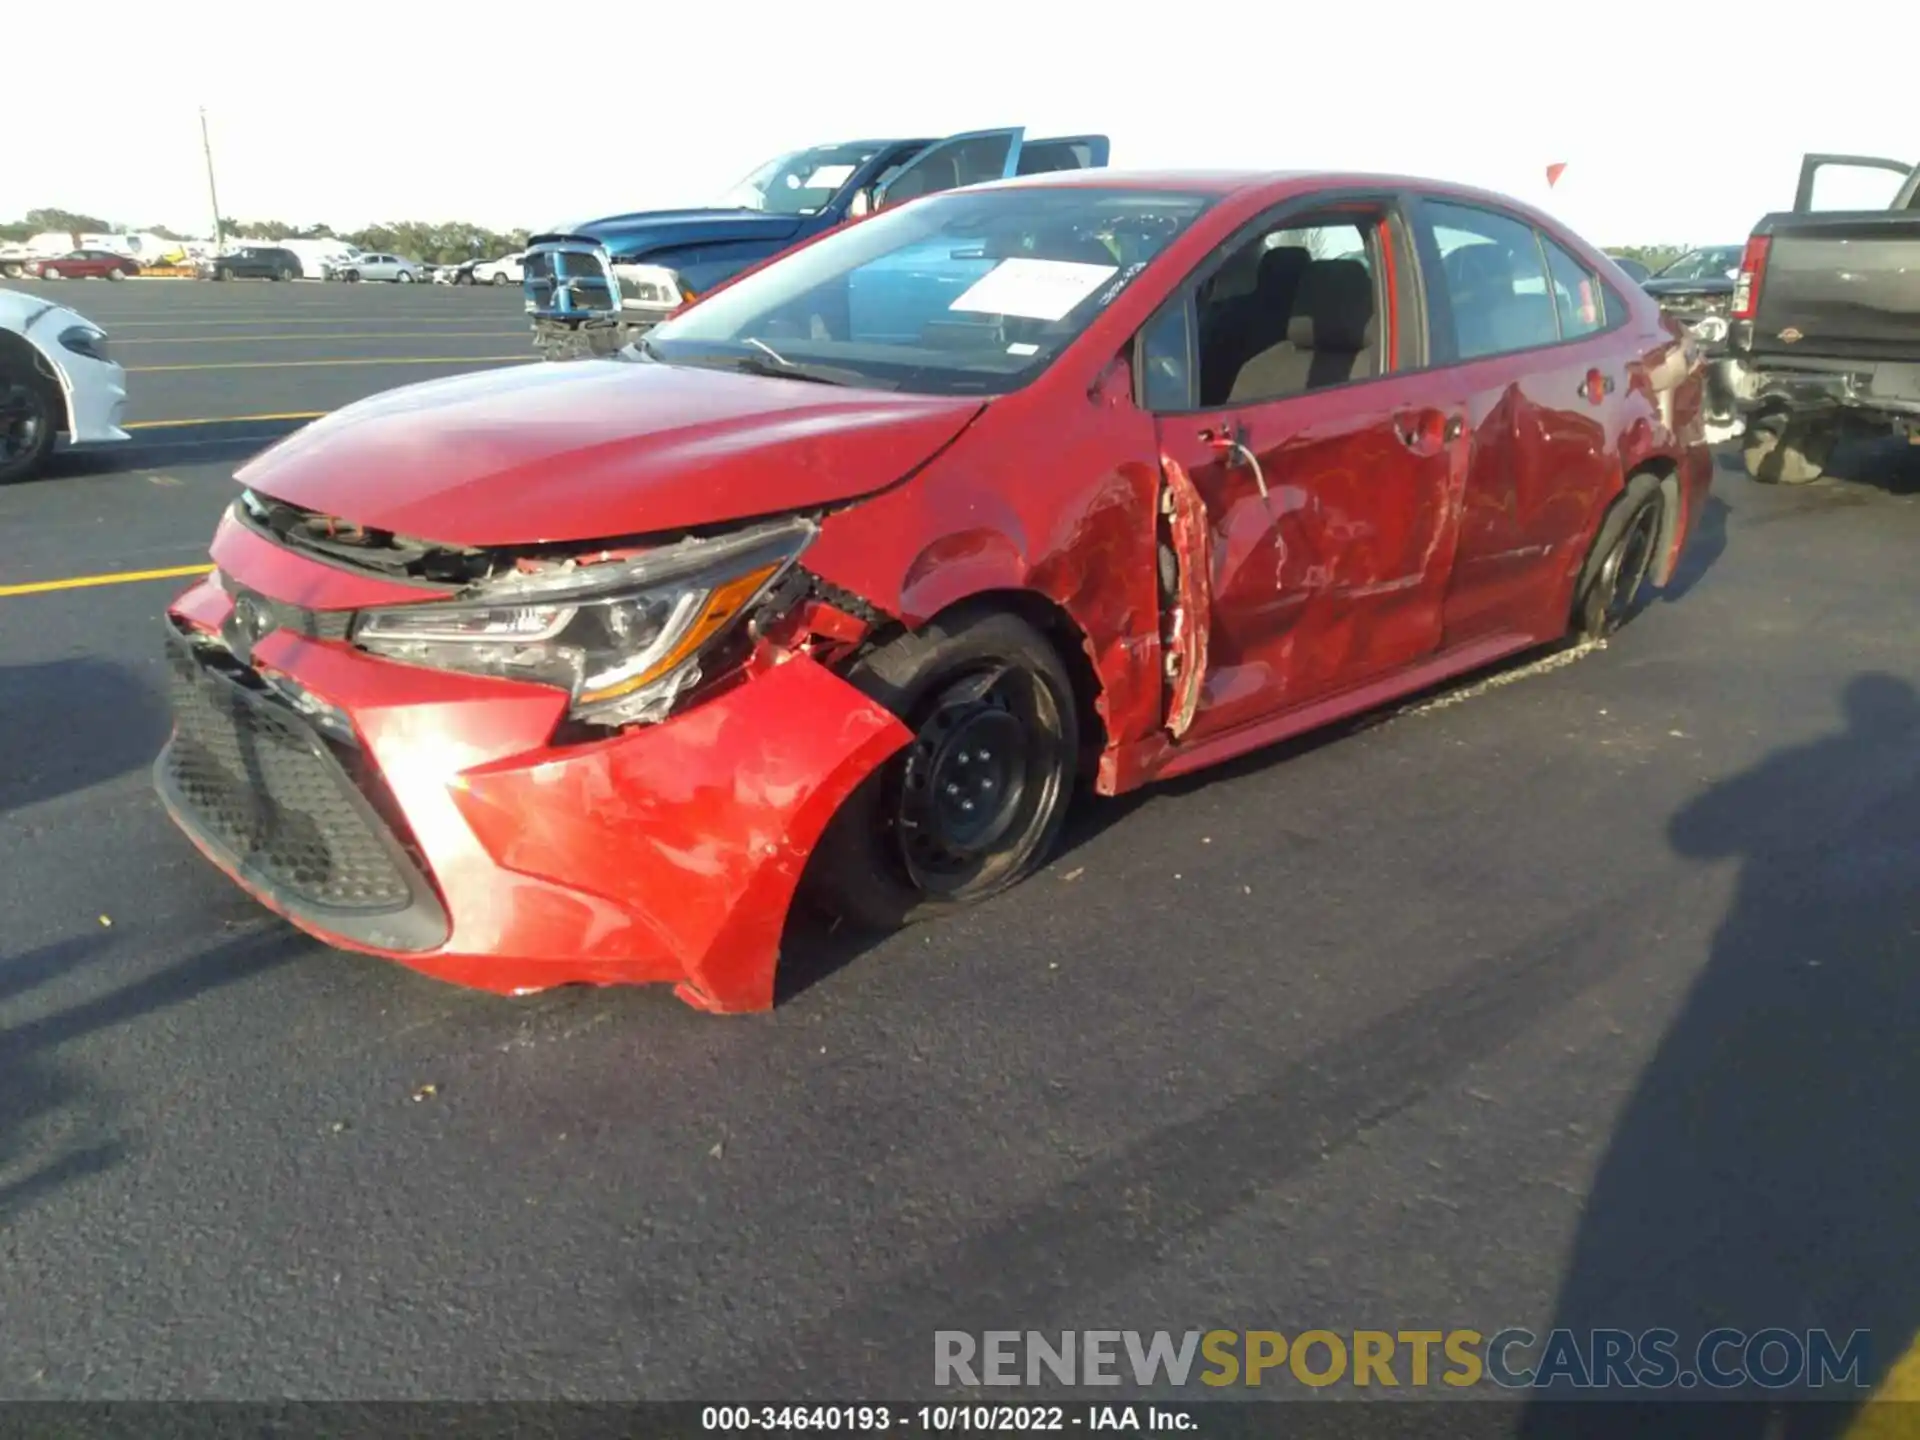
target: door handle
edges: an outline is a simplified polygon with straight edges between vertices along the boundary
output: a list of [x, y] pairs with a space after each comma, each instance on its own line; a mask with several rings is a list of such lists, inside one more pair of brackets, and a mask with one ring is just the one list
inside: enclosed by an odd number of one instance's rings
[[1427, 410], [1411, 416], [1402, 415], [1395, 418], [1395, 431], [1402, 444], [1417, 453], [1430, 454], [1438, 450], [1441, 446], [1458, 440], [1464, 431], [1463, 418], [1457, 414], [1442, 416], [1439, 411]]

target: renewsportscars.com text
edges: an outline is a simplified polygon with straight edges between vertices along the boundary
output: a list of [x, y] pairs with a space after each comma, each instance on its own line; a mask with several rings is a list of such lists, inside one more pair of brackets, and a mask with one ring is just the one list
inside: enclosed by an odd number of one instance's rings
[[934, 1337], [936, 1386], [1157, 1386], [1259, 1387], [1265, 1384], [1362, 1387], [1495, 1386], [1506, 1389], [1787, 1389], [1866, 1388], [1869, 1371], [1869, 1332], [1859, 1329], [1838, 1340], [1827, 1331], [1715, 1329], [1686, 1345], [1674, 1330], [1556, 1329], [1541, 1337], [1519, 1327], [1484, 1334], [1478, 1330], [1228, 1331], [938, 1331]]

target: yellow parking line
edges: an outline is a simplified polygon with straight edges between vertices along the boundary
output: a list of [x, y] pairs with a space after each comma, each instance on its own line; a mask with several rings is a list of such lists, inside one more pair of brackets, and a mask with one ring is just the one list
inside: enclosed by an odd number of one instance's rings
[[207, 573], [213, 568], [209, 563], [189, 566], [115, 573], [0, 586], [0, 598], [151, 580], [183, 577]]
[[155, 420], [124, 423], [121, 428], [131, 431], [136, 430], [226, 424], [307, 421], [323, 417], [327, 411], [285, 412], [222, 417], [202, 417]]
[[369, 357], [267, 361], [244, 361], [174, 364], [126, 367], [128, 373], [147, 373], [265, 368], [308, 368], [317, 367], [472, 364], [525, 363], [539, 360], [538, 356], [516, 354], [492, 356], [387, 357]]
[[1855, 1413], [1841, 1440], [1912, 1440], [1916, 1407], [1920, 1402], [1920, 1335], [1890, 1367], [1875, 1390]]
[[501, 331], [437, 331], [386, 333], [375, 332], [316, 335], [302, 334], [277, 334], [233, 336], [147, 337], [118, 338], [110, 342], [116, 347], [134, 344], [179, 344], [202, 343], [237, 344], [259, 341], [316, 343], [348, 340], [438, 338], [502, 338], [526, 334], [523, 330]]

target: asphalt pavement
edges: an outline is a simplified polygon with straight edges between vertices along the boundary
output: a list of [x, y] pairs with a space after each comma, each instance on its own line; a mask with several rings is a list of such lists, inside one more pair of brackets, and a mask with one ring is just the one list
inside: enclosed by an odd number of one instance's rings
[[[1084, 811], [1047, 871], [966, 917], [860, 946], [802, 922], [788, 938], [783, 1003], [767, 1016], [711, 1018], [651, 989], [488, 998], [313, 943], [256, 907], [173, 832], [147, 782], [167, 725], [156, 616], [178, 579], [0, 597], [0, 1397], [457, 1397], [836, 1398], [931, 1396], [936, 1329], [1435, 1329], [1617, 1325], [1869, 1328], [1877, 1377], [1920, 1328], [1920, 1046], [1920, 644], [1920, 453], [1882, 446], [1842, 457], [1840, 480], [1769, 490], [1725, 465], [1678, 584], [1605, 647], [1566, 663], [1512, 669], [1375, 722]], [[145, 282], [61, 286], [61, 298], [112, 331], [144, 429], [136, 446], [0, 492], [0, 586], [197, 563], [239, 460], [289, 420], [394, 385], [530, 353], [516, 294], [421, 288]]]

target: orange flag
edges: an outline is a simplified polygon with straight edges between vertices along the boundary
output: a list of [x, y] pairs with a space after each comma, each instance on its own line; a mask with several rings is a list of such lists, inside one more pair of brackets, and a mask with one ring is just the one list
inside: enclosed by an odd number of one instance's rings
[[1555, 185], [1567, 166], [1565, 162], [1549, 164], [1546, 168], [1547, 181], [1550, 188]]

